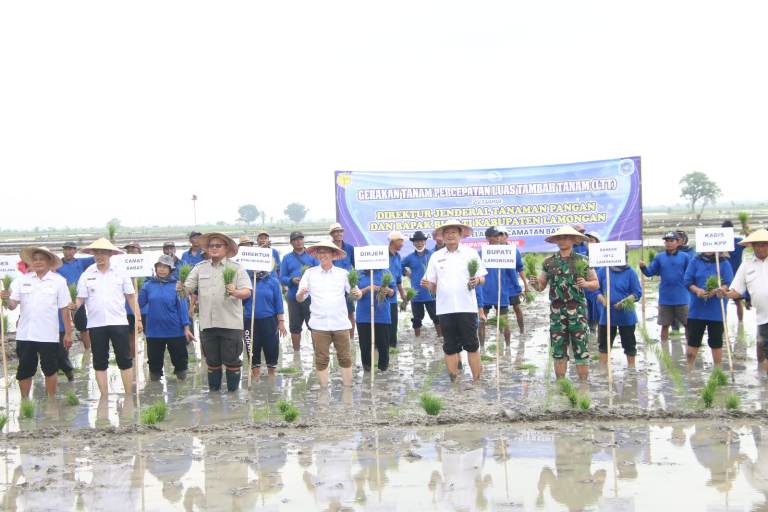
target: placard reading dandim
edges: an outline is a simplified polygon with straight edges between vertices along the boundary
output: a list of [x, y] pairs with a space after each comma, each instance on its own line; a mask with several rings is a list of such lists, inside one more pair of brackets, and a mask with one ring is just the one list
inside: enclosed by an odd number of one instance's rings
[[626, 242], [605, 242], [603, 243], [592, 243], [588, 245], [589, 255], [589, 264], [593, 267], [601, 267], [622, 265], [626, 264]]
[[371, 246], [355, 247], [355, 268], [358, 270], [372, 270], [389, 268], [389, 257], [388, 246], [383, 245], [381, 246]]

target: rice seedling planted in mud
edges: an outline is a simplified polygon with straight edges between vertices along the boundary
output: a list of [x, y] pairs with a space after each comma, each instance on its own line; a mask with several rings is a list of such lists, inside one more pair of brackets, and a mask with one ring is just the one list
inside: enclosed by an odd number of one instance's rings
[[533, 372], [537, 369], [537, 365], [530, 363], [524, 363], [522, 364], [521, 364], [516, 367], [518, 370], [525, 371]]
[[705, 284], [705, 288], [707, 292], [715, 291], [718, 287], [718, 279], [716, 275], [710, 275], [707, 279]]
[[283, 419], [287, 422], [292, 422], [297, 419], [300, 413], [298, 409], [295, 407], [291, 405], [291, 407], [286, 410], [283, 414]]
[[498, 321], [501, 330], [506, 330], [508, 326], [508, 320], [506, 316], [497, 315], [486, 319], [485, 323], [489, 326], [494, 327], [496, 326]]
[[481, 360], [481, 362], [491, 362], [495, 361], [495, 358], [492, 356], [485, 354], [481, 354], [480, 358]]
[[702, 398], [705, 408], [711, 408], [713, 404], [716, 392], [717, 386], [710, 380], [705, 386], [702, 391]]
[[498, 346], [494, 343], [490, 343], [490, 344], [485, 345], [485, 351], [491, 353], [496, 353], [497, 347]]
[[591, 401], [589, 397], [585, 395], [581, 395], [578, 400], [578, 405], [580, 409], [585, 410], [589, 410], [589, 409], [591, 405]]
[[298, 373], [299, 373], [299, 369], [298, 369], [294, 367], [286, 367], [282, 368], [278, 368], [277, 373], [287, 375], [294, 375]]
[[34, 400], [22, 399], [20, 406], [20, 416], [27, 419], [31, 418], [35, 415], [36, 409], [36, 403]]
[[152, 404], [141, 412], [141, 424], [155, 424], [165, 420], [167, 413], [167, 406], [163, 400], [157, 400]]
[[79, 405], [80, 402], [78, 396], [71, 390], [66, 393], [65, 398], [67, 404], [71, 406], [74, 406]]
[[566, 378], [562, 378], [557, 381], [558, 388], [562, 394], [567, 395], [571, 394], [575, 392], [572, 382]]
[[[234, 267], [229, 266], [225, 266], [223, 270], [223, 279], [225, 286], [229, 285], [234, 283], [234, 281], [237, 271]], [[229, 294], [225, 289], [225, 297], [229, 297]]]
[[283, 399], [280, 399], [276, 404], [276, 406], [280, 412], [282, 414], [292, 406], [291, 402]]
[[1, 432], [7, 422], [7, 415], [3, 414], [0, 414], [0, 430]]
[[726, 408], [730, 410], [734, 410], [739, 409], [740, 405], [740, 397], [735, 393], [731, 393], [726, 396], [725, 401]]
[[[471, 278], [475, 277], [479, 269], [479, 262], [477, 259], [473, 259], [468, 262], [468, 263], [467, 267], [469, 275], [470, 279]], [[467, 286], [468, 290], [472, 290], [472, 288], [470, 284], [468, 282]]]
[[725, 372], [720, 368], [715, 368], [710, 376], [709, 381], [714, 383], [717, 386], [726, 386], [728, 383], [728, 378]]
[[434, 416], [438, 415], [442, 408], [442, 400], [434, 395], [425, 392], [421, 394], [420, 398], [420, 402], [423, 408], [428, 415]]
[[253, 421], [260, 422], [268, 420], [270, 416], [271, 411], [269, 402], [267, 402], [264, 407], [254, 409], [252, 416]]
[[574, 261], [575, 276], [576, 278], [580, 277], [586, 279], [588, 278], [589, 272], [589, 264], [587, 258], [579, 258]]

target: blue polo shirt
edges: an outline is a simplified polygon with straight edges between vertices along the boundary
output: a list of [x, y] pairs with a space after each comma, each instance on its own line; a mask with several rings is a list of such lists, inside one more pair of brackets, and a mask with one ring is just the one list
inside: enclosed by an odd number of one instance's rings
[[[637, 316], [635, 310], [627, 311], [614, 309], [613, 306], [630, 295], [634, 295], [636, 300], [640, 299], [642, 295], [642, 291], [638, 277], [635, 271], [630, 266], [620, 271], [611, 270], [610, 282], [611, 325], [624, 326], [635, 325], [637, 322]], [[600, 285], [600, 290], [603, 295], [607, 297], [607, 281], [606, 277], [607, 271], [607, 267], [601, 267], [597, 269], [597, 274]], [[604, 306], [600, 311], [599, 325], [607, 325], [607, 314], [606, 309]]]
[[431, 302], [437, 300], [428, 292], [430, 291], [420, 285], [421, 280], [425, 274], [428, 262], [433, 252], [425, 248], [421, 254], [415, 251], [410, 254], [400, 262], [402, 268], [408, 267], [411, 273], [410, 278], [412, 288], [417, 291], [417, 295], [411, 301], [420, 303]]
[[[356, 309], [356, 323], [371, 323], [371, 297], [376, 297], [376, 292], [370, 293], [365, 293], [358, 303]], [[374, 301], [374, 320], [376, 324], [391, 324], [391, 319], [389, 303], [386, 299], [382, 302]], [[359, 274], [359, 282], [358, 287], [362, 289], [370, 286], [370, 271], [361, 271]], [[384, 270], [374, 270], [374, 285], [381, 286], [382, 278]]]
[[[713, 296], [705, 300], [698, 297], [692, 292], [689, 291], [690, 301], [688, 318], [692, 319], [723, 322], [719, 298]], [[690, 261], [684, 279], [684, 284], [687, 288], [693, 284], [703, 289], [706, 289], [706, 282], [709, 276], [717, 276], [717, 269], [714, 261], [710, 262], [704, 261], [700, 255]], [[721, 283], [729, 285], [733, 278], [733, 272], [730, 263], [726, 260], [720, 259], [720, 265]], [[727, 311], [728, 298], [724, 299], [725, 310]]]
[[190, 324], [187, 299], [179, 297], [176, 291], [176, 278], [170, 278], [166, 283], [154, 278], [149, 278], [144, 283], [138, 297], [139, 306], [141, 310], [146, 312], [146, 323], [144, 331], [147, 338], [175, 338], [184, 336], [184, 327]]
[[354, 247], [347, 243], [342, 240], [342, 246], [341, 248], [346, 254], [345, 258], [338, 260], [333, 260], [333, 265], [344, 269], [348, 271], [354, 267]]
[[62, 266], [55, 271], [64, 277], [68, 285], [77, 283], [82, 273], [91, 265], [95, 263], [94, 257], [87, 257], [85, 258], [75, 258], [70, 261], [66, 261], [62, 260]]
[[574, 245], [572, 250], [574, 253], [583, 255], [588, 257], [589, 254], [587, 242], [581, 242], [579, 243]]
[[196, 255], [191, 254], [191, 249], [183, 252], [181, 258], [182, 264], [186, 264], [195, 265], [203, 260], [203, 252], [201, 248]]
[[734, 276], [741, 264], [743, 255], [744, 247], [738, 244], [744, 239], [741, 237], [734, 237], [734, 251], [730, 251], [730, 261], [734, 274]]
[[298, 284], [293, 283], [292, 279], [296, 277], [301, 277], [301, 269], [305, 264], [311, 267], [319, 265], [319, 261], [305, 252], [300, 255], [294, 251], [290, 251], [283, 259], [280, 266], [280, 283], [287, 287], [287, 296], [288, 300], [295, 301], [296, 294], [298, 290]]
[[651, 263], [641, 270], [646, 277], [660, 276], [659, 294], [658, 305], [667, 305], [672, 306], [688, 304], [690, 294], [684, 283], [685, 273], [690, 261], [690, 257], [688, 253], [680, 251], [671, 254], [665, 251], [657, 254]]
[[389, 270], [392, 275], [392, 281], [390, 285], [391, 288], [395, 289], [395, 293], [389, 299], [389, 304], [397, 304], [398, 300], [397, 285], [402, 285], [402, 259], [399, 253], [391, 254], [390, 252], [389, 257]]
[[[284, 312], [283, 300], [280, 283], [270, 274], [262, 279], [256, 281], [255, 295], [256, 294], [255, 312], [254, 319], [260, 319], [273, 317]], [[244, 318], [251, 319], [253, 293], [243, 302]], [[253, 282], [253, 271], [248, 271], [251, 282]]]

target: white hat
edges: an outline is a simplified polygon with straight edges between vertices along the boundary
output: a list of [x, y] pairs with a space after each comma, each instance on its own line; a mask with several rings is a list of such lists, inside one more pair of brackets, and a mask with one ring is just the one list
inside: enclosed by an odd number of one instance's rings
[[391, 241], [404, 240], [406, 239], [404, 235], [399, 231], [391, 231], [388, 235], [388, 240]]

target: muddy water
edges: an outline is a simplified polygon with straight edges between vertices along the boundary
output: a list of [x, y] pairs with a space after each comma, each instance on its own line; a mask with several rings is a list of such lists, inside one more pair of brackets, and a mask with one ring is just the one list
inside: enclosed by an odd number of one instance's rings
[[758, 510], [766, 506], [768, 486], [768, 427], [752, 422], [723, 423], [704, 420], [693, 422], [609, 422], [604, 424], [541, 422], [524, 426], [473, 424], [445, 428], [437, 427], [387, 428], [333, 433], [324, 429], [223, 429], [208, 433], [173, 432], [67, 439], [22, 440], [4, 445], [0, 465], [0, 497], [5, 510], [100, 510], [108, 508], [124, 510], [515, 510]]

